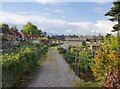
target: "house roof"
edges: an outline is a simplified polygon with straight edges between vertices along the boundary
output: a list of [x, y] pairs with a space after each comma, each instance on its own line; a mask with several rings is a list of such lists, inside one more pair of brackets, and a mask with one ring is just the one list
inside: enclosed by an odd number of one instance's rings
[[24, 36], [26, 35], [22, 32], [18, 32], [18, 33], [20, 36]]
[[0, 30], [2, 30], [2, 33], [9, 34], [10, 34], [8, 30], [10, 28], [8, 27], [2, 27]]
[[34, 34], [36, 35], [31, 35], [31, 37], [40, 37], [40, 35], [38, 34]]
[[8, 29], [8, 31], [9, 31], [11, 35], [16, 35], [16, 34], [12, 29]]
[[11, 30], [18, 36], [20, 36], [19, 32], [14, 30]]
[[99, 42], [95, 43], [97, 42], [94, 42], [90, 45], [95, 46], [100, 46], [104, 43]]
[[15, 35], [19, 35], [19, 33], [11, 28], [11, 29], [7, 26], [8, 27], [3, 27], [0, 29], [1, 31], [0, 32], [7, 34]]
[[86, 38], [73, 37], [65, 37], [65, 40], [68, 41], [86, 41]]

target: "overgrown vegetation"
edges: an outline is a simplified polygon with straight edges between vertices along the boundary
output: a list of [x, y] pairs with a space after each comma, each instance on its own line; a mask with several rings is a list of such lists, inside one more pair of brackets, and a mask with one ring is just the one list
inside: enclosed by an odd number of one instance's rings
[[118, 76], [119, 66], [119, 60], [118, 47], [118, 43], [114, 41], [118, 40], [117, 39], [117, 37], [110, 36], [110, 37], [109, 39], [105, 38], [104, 42], [104, 46], [103, 44], [100, 49], [98, 49], [94, 58], [94, 60], [91, 66], [93, 73], [96, 79], [97, 80], [103, 82], [101, 83], [105, 83], [108, 78], [109, 75], [115, 74], [114, 79], [114, 80], [110, 82], [111, 84], [112, 85], [108, 87], [113, 87], [114, 85], [112, 83], [116, 82], [116, 85], [119, 81], [118, 82], [119, 76], [118, 78], [119, 74]]
[[[77, 75], [85, 81], [82, 85], [80, 84], [79, 86], [83, 86], [87, 84], [89, 88], [90, 83], [93, 88], [96, 83], [100, 84], [99, 85], [98, 88], [101, 84], [101, 86], [110, 85], [107, 87], [113, 87], [115, 82], [115, 84], [116, 86], [119, 82], [119, 69], [120, 71], [119, 62], [118, 45], [119, 45], [117, 41], [118, 37], [119, 36], [114, 37], [113, 35], [108, 35], [110, 36], [105, 37], [103, 41], [105, 43], [101, 46], [97, 48], [96, 53], [93, 57], [92, 54], [90, 51], [91, 50], [86, 50], [82, 47], [70, 47], [69, 50], [64, 50], [66, 49], [60, 48], [58, 49], [60, 53], [62, 53], [67, 62], [69, 63], [71, 67]], [[111, 75], [114, 75], [113, 78], [111, 79]], [[111, 80], [109, 80], [110, 77]]]
[[14, 53], [3, 53], [1, 59], [2, 57], [2, 75], [3, 87], [8, 87], [15, 86], [15, 87], [19, 86], [22, 81], [23, 81], [24, 77], [29, 75], [33, 70], [34, 72], [34, 70], [37, 65], [37, 64], [40, 60], [46, 53], [48, 48], [47, 46], [42, 46], [44, 45], [40, 46], [39, 44], [35, 44], [34, 48], [21, 48], [19, 52], [17, 54], [13, 52]]
[[94, 76], [93, 78], [92, 72], [90, 66], [91, 62], [93, 61], [92, 56], [92, 55], [89, 50], [82, 50], [85, 48], [79, 47], [70, 47], [68, 51], [67, 51], [64, 49], [60, 48], [58, 49], [60, 53], [62, 53], [67, 62], [68, 62], [75, 73], [81, 78], [85, 81], [93, 81], [94, 80]]

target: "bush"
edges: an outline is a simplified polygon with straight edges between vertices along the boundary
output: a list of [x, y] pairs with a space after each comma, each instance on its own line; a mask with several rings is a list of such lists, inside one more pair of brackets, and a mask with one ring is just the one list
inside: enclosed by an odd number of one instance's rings
[[4, 87], [8, 86], [7, 83], [10, 83], [10, 87], [11, 85], [16, 83], [22, 79], [24, 79], [24, 76], [27, 72], [27, 74], [33, 71], [36, 66], [38, 61], [40, 58], [41, 57], [47, 52], [47, 47], [39, 47], [38, 49], [34, 49], [34, 50], [30, 48], [22, 49], [16, 54], [17, 53], [4, 53], [2, 56], [2, 74]]
[[70, 47], [68, 51], [63, 50], [65, 49], [59, 48], [59, 52], [62, 53], [65, 59], [70, 65], [75, 72], [75, 73], [79, 75], [81, 73], [79, 72], [85, 73], [89, 73], [87, 72], [91, 73], [90, 63], [92, 62], [92, 58], [90, 52], [89, 51], [85, 51], [81, 48], [83, 47]]
[[111, 71], [113, 72], [111, 73], [116, 73], [114, 72], [118, 71], [118, 56], [115, 52], [111, 50], [111, 52], [109, 54], [105, 52], [105, 50], [101, 51], [97, 51], [97, 54], [95, 55], [94, 62], [91, 67], [93, 71], [94, 77], [95, 75], [96, 80], [98, 80], [104, 83], [107, 77], [107, 74], [108, 76]]
[[84, 73], [90, 72], [90, 64], [92, 61], [93, 60], [89, 58], [89, 54], [90, 55], [87, 51], [82, 51], [79, 56], [78, 65], [80, 69], [80, 71], [82, 71]]
[[103, 46], [100, 47], [102, 48], [96, 51], [96, 55], [95, 55], [93, 64], [91, 66], [93, 73], [96, 79], [97, 80], [98, 80], [104, 83], [106, 80], [108, 75], [113, 74], [115, 74], [119, 69], [120, 71], [119, 66], [119, 57], [117, 49], [116, 51], [117, 45], [116, 47], [117, 42], [115, 45], [115, 37], [114, 40], [112, 36], [111, 39], [107, 40], [105, 37], [104, 43], [105, 42]]

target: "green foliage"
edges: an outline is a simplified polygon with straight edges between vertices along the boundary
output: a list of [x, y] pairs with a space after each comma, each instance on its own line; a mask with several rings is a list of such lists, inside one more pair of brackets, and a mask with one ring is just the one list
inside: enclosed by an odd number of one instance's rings
[[43, 32], [43, 36], [46, 37], [47, 36], [47, 32]]
[[[5, 86], [7, 82], [11, 82], [9, 83], [13, 86], [12, 84], [18, 83], [21, 79], [24, 79], [24, 75], [28, 74], [29, 73], [33, 71], [36, 66], [39, 60], [47, 51], [47, 47], [43, 47], [37, 46], [37, 49], [33, 49], [29, 48], [21, 49], [17, 54], [15, 53], [6, 53], [2, 54], [2, 72], [3, 82]], [[17, 84], [16, 86], [18, 86]]]
[[83, 87], [83, 89], [96, 89], [97, 87], [101, 87], [102, 86], [101, 82], [79, 82], [81, 83], [76, 83], [76, 86], [79, 87]]
[[43, 38], [39, 37], [38, 40], [41, 41], [45, 41], [49, 39], [46, 37], [41, 37]]
[[7, 27], [9, 25], [4, 23], [0, 25], [0, 26], [5, 27]]
[[112, 18], [108, 20], [115, 21], [119, 22], [113, 26], [113, 29], [115, 29], [111, 31], [116, 32], [117, 30], [117, 36], [118, 34], [117, 39], [118, 48], [117, 46], [118, 50], [119, 59], [120, 61], [120, 31], [119, 33], [120, 29], [120, 0], [116, 0], [113, 2], [114, 6], [110, 8], [112, 9], [104, 15], [109, 16], [113, 17]]
[[111, 36], [110, 39], [110, 48], [114, 50], [117, 50], [118, 44], [117, 37]]
[[13, 30], [18, 31], [16, 26], [13, 26], [12, 28]]
[[70, 65], [76, 73], [77, 74], [79, 74], [81, 72], [85, 73], [90, 71], [90, 66], [89, 65], [92, 60], [90, 57], [90, 52], [88, 51], [84, 51], [82, 47], [71, 47], [70, 46], [69, 51], [64, 50], [66, 49], [59, 48], [59, 52], [63, 54], [65, 59], [66, 59], [66, 60]]
[[120, 6], [120, 1], [117, 1], [117, 0], [113, 2], [114, 6], [110, 8], [112, 9], [104, 15], [107, 16], [109, 16], [114, 17], [109, 20], [113, 21], [118, 21], [119, 20], [120, 12], [120, 8], [119, 10]]
[[87, 51], [84, 51], [80, 52], [78, 63], [78, 65], [80, 69], [83, 73], [89, 72], [90, 68], [89, 65], [92, 59], [89, 58], [89, 54], [90, 55]]
[[33, 25], [32, 23], [28, 22], [27, 24], [23, 26], [22, 31], [24, 33], [30, 35], [38, 34], [40, 32], [37, 27], [38, 26]]
[[82, 45], [85, 46], [86, 46], [86, 42], [82, 42]]
[[91, 68], [96, 79], [97, 80], [102, 81], [100, 82], [105, 82], [105, 78], [106, 79], [108, 74], [112, 71], [113, 74], [114, 72], [118, 71], [118, 65], [119, 61], [118, 63], [119, 59], [118, 55], [117, 44], [115, 43], [116, 41], [116, 37], [111, 36], [110, 39], [111, 40], [109, 40], [105, 38], [104, 41], [105, 42], [103, 46], [101, 46], [101, 50], [97, 50], [96, 53], [95, 58], [94, 56], [94, 61], [91, 66]]

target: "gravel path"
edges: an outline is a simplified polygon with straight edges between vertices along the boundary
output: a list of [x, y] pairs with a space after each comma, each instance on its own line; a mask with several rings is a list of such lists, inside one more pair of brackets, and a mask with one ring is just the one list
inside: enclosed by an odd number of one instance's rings
[[75, 81], [79, 82], [83, 81], [79, 79], [70, 68], [69, 66], [63, 58], [58, 52], [56, 48], [51, 48], [48, 53], [47, 55], [47, 59], [45, 63], [43, 64], [38, 73], [33, 79], [28, 86], [29, 87], [74, 87], [74, 86], [73, 82]]

